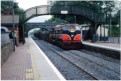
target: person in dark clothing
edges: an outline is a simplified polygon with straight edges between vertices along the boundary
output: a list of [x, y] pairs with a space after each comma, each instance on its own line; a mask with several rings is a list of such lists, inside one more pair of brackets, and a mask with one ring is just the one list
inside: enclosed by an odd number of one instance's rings
[[9, 33], [9, 38], [12, 39], [14, 39], [14, 43], [17, 47], [18, 45], [17, 44], [16, 37], [16, 33], [12, 31]]
[[13, 34], [12, 30], [9, 34], [9, 38], [12, 39], [13, 39]]

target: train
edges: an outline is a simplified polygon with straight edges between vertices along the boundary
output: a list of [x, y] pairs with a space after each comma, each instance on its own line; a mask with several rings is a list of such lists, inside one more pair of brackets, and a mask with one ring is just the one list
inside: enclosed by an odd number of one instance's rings
[[50, 42], [60, 46], [64, 48], [71, 49], [72, 47], [72, 49], [76, 47], [78, 48], [82, 48], [82, 38], [81, 29], [80, 25], [76, 24], [64, 24], [60, 25], [56, 25], [56, 26], [51, 28], [49, 32], [49, 33], [46, 34], [44, 35], [45, 34], [40, 35], [45, 37], [45, 36], [46, 35], [46, 37], [44, 40], [46, 40]]

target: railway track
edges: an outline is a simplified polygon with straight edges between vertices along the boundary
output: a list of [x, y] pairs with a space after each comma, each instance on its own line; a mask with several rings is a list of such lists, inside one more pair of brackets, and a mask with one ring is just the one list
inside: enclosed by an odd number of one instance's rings
[[68, 59], [55, 50], [51, 48], [46, 45], [42, 44], [45, 46], [50, 49], [57, 54], [68, 61], [69, 62], [80, 69], [81, 70], [88, 75], [94, 80], [99, 80], [97, 78], [93, 76], [89, 73], [80, 67], [76, 65], [76, 64], [72, 62]]
[[116, 59], [112, 59], [111, 57], [108, 57], [99, 53], [96, 53], [91, 51], [81, 50], [77, 50], [84, 53], [93, 55], [95, 57], [102, 58], [108, 61], [115, 63], [118, 63], [116, 64], [120, 63], [120, 61]]
[[[86, 58], [87, 57], [82, 57], [82, 56], [78, 54], [81, 53], [82, 53], [82, 51], [73, 51], [75, 52], [68, 51], [71, 53], [77, 56], [85, 59], [96, 64], [97, 65], [101, 67], [103, 67], [114, 72], [118, 74], [120, 74], [120, 71], [111, 67], [111, 65], [107, 66], [106, 63], [99, 64], [98, 62], [96, 62]], [[119, 67], [116, 63], [112, 63], [114, 64], [115, 67], [116, 65], [116, 68], [120, 69], [120, 65]], [[99, 62], [102, 60], [100, 58], [97, 59], [100, 59], [100, 61]], [[80, 53], [77, 53], [78, 52]], [[87, 53], [85, 53], [85, 54], [86, 54]], [[84, 52], [83, 52], [83, 53], [84, 53]]]
[[[78, 68], [86, 74], [84, 75], [88, 75], [92, 80], [104, 80], [115, 79], [117, 79], [115, 80], [120, 79], [118, 75], [119, 74], [114, 73], [116, 72], [110, 71], [109, 72], [110, 69], [106, 72], [110, 74], [110, 72], [111, 72], [114, 74], [109, 76], [105, 77], [107, 76], [103, 76], [100, 74], [100, 75], [94, 71], [89, 71], [89, 69], [84, 69], [84, 67], [79, 65], [81, 65], [82, 64], [76, 62], [80, 60], [78, 59], [80, 59], [83, 57], [80, 58], [80, 56], [73, 52], [67, 51], [63, 52], [61, 52], [65, 50], [61, 49], [59, 49], [60, 51], [58, 51], [57, 47], [58, 48], [58, 47], [52, 45], [46, 42], [42, 41], [41, 41], [43, 46], [44, 46], [48, 47], [46, 48], [49, 49], [60, 56], [61, 57], [63, 58], [72, 64], [76, 67]], [[95, 63], [92, 63], [92, 65], [96, 64], [96, 66], [92, 67], [94, 66], [90, 66], [93, 68], [91, 69], [95, 68], [100, 72], [101, 72], [101, 71], [97, 69], [101, 69], [99, 68], [101, 67], [105, 67]], [[88, 64], [88, 61], [86, 65], [88, 66], [89, 62]], [[99, 66], [101, 66], [98, 68], [95, 67]], [[110, 78], [113, 76], [114, 76], [114, 78]], [[86, 60], [90, 61], [87, 59], [86, 59]], [[85, 59], [84, 57], [83, 59]], [[104, 71], [106, 71], [105, 69]], [[102, 74], [104, 74], [103, 72]], [[65, 54], [62, 54], [63, 53]]]
[[59, 55], [68, 61], [72, 64], [77, 67], [81, 70], [92, 78], [94, 79], [92, 80], [98, 80], [98, 79], [83, 69], [75, 64], [75, 63], [72, 62], [68, 59], [56, 51], [50, 48], [51, 50]]

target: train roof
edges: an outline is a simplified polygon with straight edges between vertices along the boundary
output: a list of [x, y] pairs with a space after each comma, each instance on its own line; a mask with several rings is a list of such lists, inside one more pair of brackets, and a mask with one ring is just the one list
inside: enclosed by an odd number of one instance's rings
[[73, 23], [69, 24], [71, 23], [68, 23], [64, 24], [59, 24], [62, 25], [80, 25], [78, 24]]
[[59, 27], [64, 25], [57, 25], [54, 27]]
[[58, 25], [54, 26], [57, 27], [65, 25], [80, 25], [78, 24], [60, 24], [62, 25]]
[[57, 25], [51, 28], [55, 28], [66, 25], [77, 25], [81, 26], [78, 24], [72, 24], [66, 23], [68, 24], [63, 24]]

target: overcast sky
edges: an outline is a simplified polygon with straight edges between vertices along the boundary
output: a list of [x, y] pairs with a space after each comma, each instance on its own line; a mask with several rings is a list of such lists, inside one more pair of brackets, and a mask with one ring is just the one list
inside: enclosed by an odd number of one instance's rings
[[[32, 7], [42, 5], [47, 5], [47, 0], [15, 0], [15, 2], [17, 2], [19, 6], [20, 7], [24, 9], [25, 10]], [[50, 19], [52, 17], [49, 15], [45, 15], [47, 16], [41, 16], [35, 17], [29, 20], [28, 22], [44, 22], [46, 20]]]

